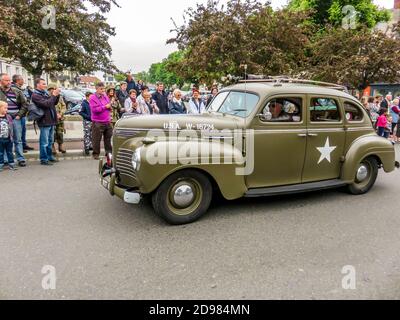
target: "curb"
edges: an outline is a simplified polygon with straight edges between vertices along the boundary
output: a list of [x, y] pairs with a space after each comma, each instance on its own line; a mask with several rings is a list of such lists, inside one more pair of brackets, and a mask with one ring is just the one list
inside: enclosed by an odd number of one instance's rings
[[[91, 155], [87, 156], [83, 153], [85, 152], [81, 150], [70, 150], [65, 154], [57, 153], [56, 159], [61, 160], [85, 160], [87, 159], [91, 161], [92, 157]], [[24, 156], [27, 162], [32, 162], [41, 160], [40, 159], [40, 155], [38, 151], [34, 152], [32, 152], [24, 154]], [[104, 153], [104, 150], [102, 150], [102, 153]]]

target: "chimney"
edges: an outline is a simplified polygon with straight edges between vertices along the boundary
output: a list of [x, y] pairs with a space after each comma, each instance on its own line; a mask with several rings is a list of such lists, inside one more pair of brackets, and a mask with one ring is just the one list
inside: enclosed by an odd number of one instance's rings
[[400, 0], [394, 0], [394, 9], [400, 9]]

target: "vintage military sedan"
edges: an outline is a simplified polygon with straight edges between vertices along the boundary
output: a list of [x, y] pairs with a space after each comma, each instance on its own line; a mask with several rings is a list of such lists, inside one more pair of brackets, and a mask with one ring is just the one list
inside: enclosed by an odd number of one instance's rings
[[219, 194], [229, 200], [245, 197], [259, 197], [343, 187], [350, 193], [357, 195], [366, 193], [373, 187], [380, 168], [388, 173], [393, 171], [398, 164], [395, 160], [395, 151], [391, 141], [377, 136], [367, 113], [359, 102], [337, 85], [289, 79], [251, 81], [223, 89], [213, 100], [205, 114], [197, 115], [127, 116], [116, 124], [113, 140], [113, 155], [108, 155], [106, 162], [100, 161], [99, 169], [103, 186], [126, 202], [136, 204], [145, 196], [151, 196], [155, 212], [172, 224], [191, 223], [206, 213], [214, 195]]

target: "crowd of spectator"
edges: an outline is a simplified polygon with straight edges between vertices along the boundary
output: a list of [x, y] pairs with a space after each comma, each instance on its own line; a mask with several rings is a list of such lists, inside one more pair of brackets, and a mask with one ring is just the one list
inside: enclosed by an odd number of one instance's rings
[[[83, 120], [83, 139], [85, 155], [90, 155], [91, 150], [93, 159], [99, 159], [101, 151], [101, 141], [103, 140], [105, 152], [111, 154], [113, 129], [117, 121], [125, 115], [135, 115], [139, 116], [165, 114], [200, 114], [204, 112], [212, 99], [218, 92], [218, 87], [213, 87], [210, 95], [205, 98], [201, 96], [199, 89], [194, 87], [189, 101], [184, 102], [182, 90], [176, 89], [167, 91], [163, 83], [157, 83], [156, 91], [151, 93], [148, 87], [141, 81], [136, 82], [131, 74], [127, 74], [126, 80], [120, 83], [117, 89], [111, 86], [106, 87], [104, 83], [97, 83], [95, 93], [87, 92], [79, 113]], [[6, 74], [0, 74], [0, 172], [6, 164], [12, 170], [26, 166], [25, 153], [34, 149], [26, 144], [26, 123], [27, 115], [31, 113], [34, 107], [40, 110], [40, 117], [34, 120], [40, 131], [39, 142], [40, 164], [46, 166], [50, 166], [57, 162], [55, 141], [58, 145], [58, 151], [65, 153], [63, 135], [65, 131], [64, 124], [64, 114], [66, 110], [60, 90], [55, 84], [47, 84], [44, 79], [39, 78], [34, 80], [35, 86], [34, 90], [23, 90], [24, 81], [21, 76], [16, 75], [11, 78]], [[400, 99], [389, 94], [384, 97], [380, 95], [373, 97], [363, 96], [361, 102], [369, 115], [378, 135], [391, 140], [394, 144], [400, 142]]]

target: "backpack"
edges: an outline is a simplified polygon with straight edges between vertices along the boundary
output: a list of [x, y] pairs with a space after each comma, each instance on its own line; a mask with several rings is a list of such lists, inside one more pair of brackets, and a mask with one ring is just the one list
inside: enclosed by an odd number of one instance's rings
[[40, 120], [44, 115], [44, 110], [38, 107], [32, 102], [28, 104], [28, 117], [27, 115], [28, 121], [32, 121], [36, 122]]

